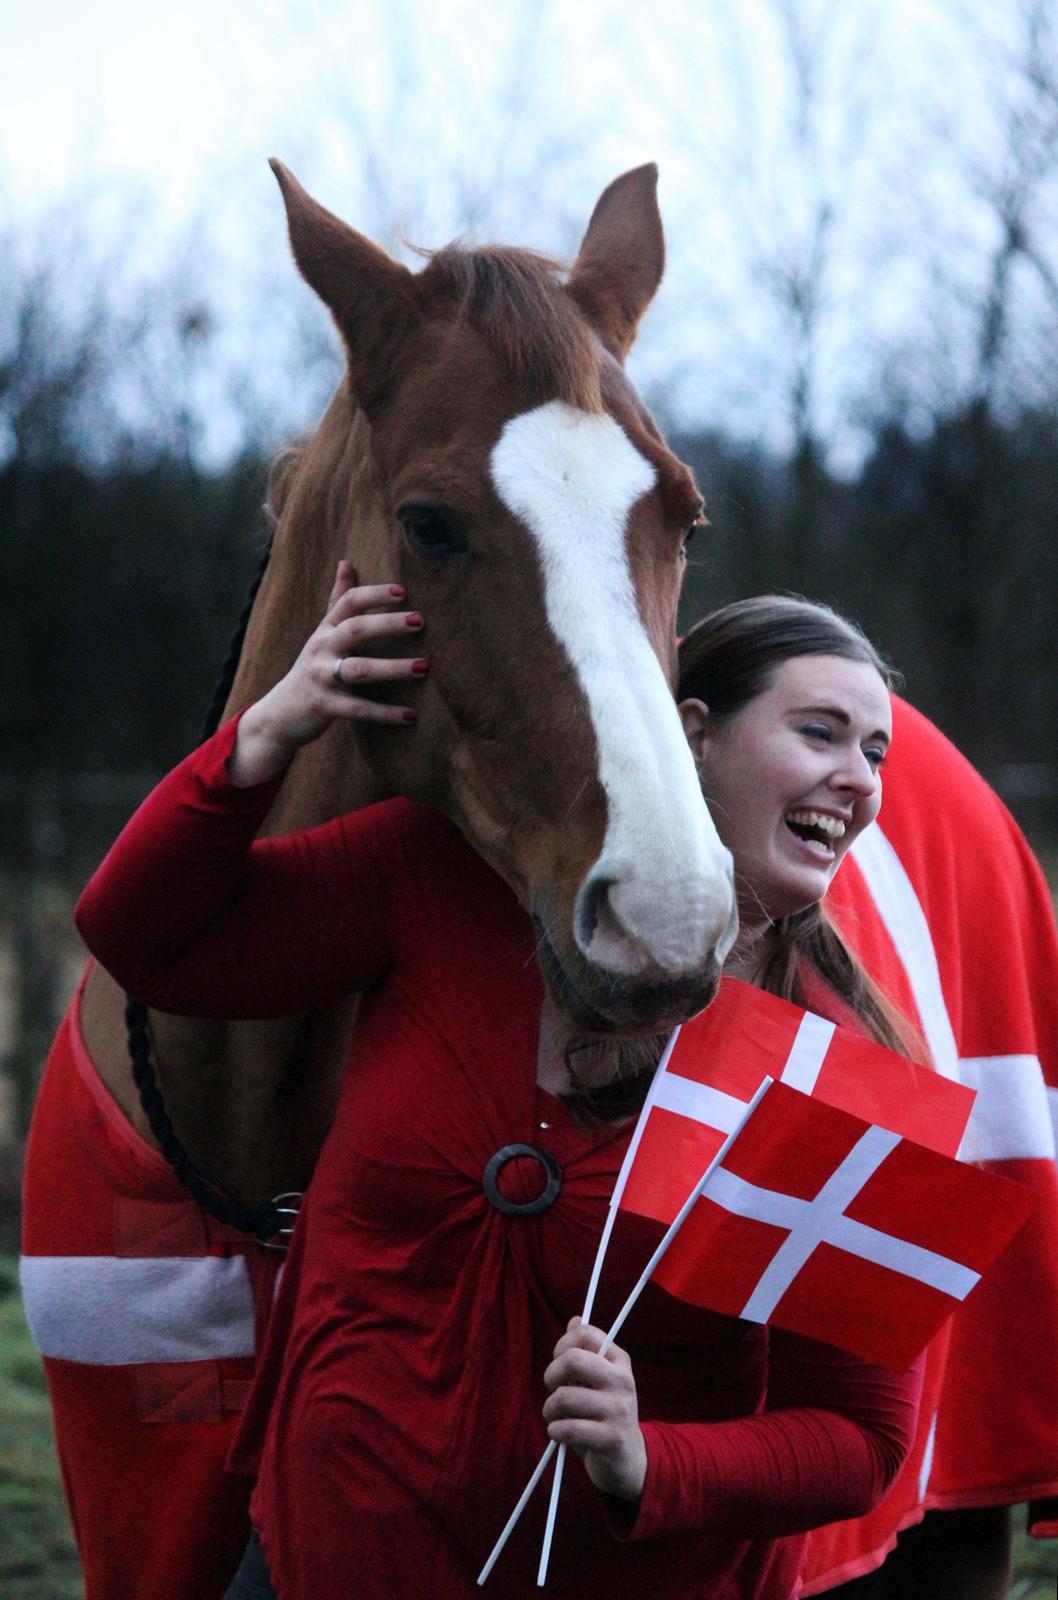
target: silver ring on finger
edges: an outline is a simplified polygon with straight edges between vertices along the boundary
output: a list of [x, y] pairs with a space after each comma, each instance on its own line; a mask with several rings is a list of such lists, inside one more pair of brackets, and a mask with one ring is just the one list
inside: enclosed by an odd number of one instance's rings
[[332, 671], [332, 676], [336, 685], [343, 688], [346, 686], [341, 674], [342, 667], [347, 657], [342, 656], [335, 659]]

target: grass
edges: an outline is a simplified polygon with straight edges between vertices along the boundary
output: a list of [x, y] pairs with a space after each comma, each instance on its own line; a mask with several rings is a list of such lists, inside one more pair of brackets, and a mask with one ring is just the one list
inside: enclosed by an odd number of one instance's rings
[[10, 1258], [0, 1257], [0, 1530], [0, 1594], [7, 1600], [75, 1600], [83, 1594], [80, 1569], [69, 1526], [52, 1436], [49, 1405], [42, 1367], [25, 1329], [18, 1297], [15, 1267]]
[[[0, 1595], [5, 1600], [79, 1600], [83, 1593], [79, 1565], [69, 1528], [53, 1441], [49, 1407], [42, 1367], [26, 1331], [18, 1297], [15, 1262], [0, 1254], [0, 1557]], [[1056, 1600], [1056, 1542], [1034, 1540], [1019, 1530], [1015, 1543], [1015, 1576], [1010, 1600]], [[1024, 1528], [1024, 1512], [1015, 1512], [1015, 1526]]]
[[[1058, 1543], [1053, 1540], [1033, 1540], [1022, 1530], [1015, 1536], [1014, 1561], [1014, 1579], [1011, 1590], [1011, 1600], [1054, 1600], [1058, 1592]], [[1015, 1526], [1023, 1530], [1025, 1517], [1019, 1507], [1015, 1514]]]

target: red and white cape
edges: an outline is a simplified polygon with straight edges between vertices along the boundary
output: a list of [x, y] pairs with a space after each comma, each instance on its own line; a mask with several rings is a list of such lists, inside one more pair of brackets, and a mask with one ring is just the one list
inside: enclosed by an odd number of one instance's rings
[[[939, 731], [906, 703], [896, 700], [892, 751], [886, 762], [881, 820], [858, 840], [827, 897], [830, 913], [874, 977], [920, 1027], [937, 1069], [978, 1090], [961, 1155], [1029, 1185], [1041, 1199], [1035, 1215], [995, 1264], [974, 1296], [930, 1349], [918, 1440], [907, 1465], [882, 1506], [866, 1518], [825, 1528], [812, 1536], [802, 1592], [811, 1596], [879, 1566], [900, 1532], [927, 1511], [1034, 1501], [1058, 1495], [1058, 1175], [1055, 1163], [1055, 1123], [1058, 1118], [1058, 937], [1047, 883], [1021, 834], [997, 796]], [[1034, 1524], [1041, 1533], [1057, 1508], [1040, 1506]]]

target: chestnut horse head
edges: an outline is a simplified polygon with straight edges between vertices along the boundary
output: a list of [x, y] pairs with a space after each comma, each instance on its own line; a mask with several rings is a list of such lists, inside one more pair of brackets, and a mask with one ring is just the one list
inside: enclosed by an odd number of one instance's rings
[[[347, 350], [348, 374], [300, 468], [288, 515], [345, 518], [347, 551], [365, 582], [400, 579], [427, 622], [422, 644], [431, 672], [417, 689], [418, 725], [412, 734], [360, 723], [354, 736], [384, 786], [445, 810], [518, 893], [538, 928], [541, 967], [556, 999], [578, 1026], [600, 1032], [663, 1026], [697, 1012], [711, 998], [734, 928], [731, 863], [712, 826], [673, 703], [676, 610], [688, 533], [702, 506], [690, 471], [671, 454], [626, 376], [622, 363], [661, 276], [664, 250], [653, 166], [633, 171], [610, 186], [597, 204], [575, 265], [564, 283], [553, 264], [525, 250], [448, 247], [413, 274], [319, 205], [279, 163], [273, 164], [285, 201], [294, 256], [303, 275], [332, 312]], [[347, 481], [361, 450], [355, 514]]]

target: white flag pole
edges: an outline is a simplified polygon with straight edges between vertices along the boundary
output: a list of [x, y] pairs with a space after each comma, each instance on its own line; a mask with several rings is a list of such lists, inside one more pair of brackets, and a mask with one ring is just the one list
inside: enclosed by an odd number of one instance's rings
[[631, 1168], [636, 1157], [646, 1124], [657, 1096], [660, 1085], [681, 1032], [679, 1024], [671, 1034], [659, 1062], [615, 1183], [586, 1296], [582, 1320], [589, 1322], [605, 1256]]
[[[710, 1162], [656, 1248], [601, 1345], [598, 1354], [605, 1355], [612, 1345], [647, 1283], [701, 1195], [716, 1167], [720, 1164], [734, 1140], [774, 1080], [766, 1076], [748, 1103], [736, 1124]], [[546, 1579], [554, 1526], [553, 1505], [545, 1531], [536, 1585], [542, 1587]]]
[[[589, 1322], [604, 1261], [620, 1202], [661, 1078], [667, 1067], [680, 1033], [679, 1024], [671, 1034], [659, 1062], [613, 1189], [584, 1304], [581, 1320]], [[547, 1447], [476, 1581], [479, 1586], [484, 1584], [558, 1446], [552, 1441]], [[564, 1465], [565, 1445], [560, 1447], [548, 1516], [548, 1526], [553, 1528]], [[545, 1543], [550, 1546], [550, 1538], [545, 1533]]]
[[553, 1439], [548, 1444], [501, 1533], [477, 1579], [477, 1585], [482, 1586], [486, 1581], [511, 1534], [557, 1448], [557, 1443]]
[[[606, 1253], [630, 1170], [634, 1160], [663, 1075], [666, 1070], [680, 1033], [679, 1024], [671, 1034], [656, 1069], [647, 1098], [642, 1108], [612, 1193], [603, 1232], [599, 1243], [582, 1313], [582, 1321], [588, 1323], [590, 1319]], [[551, 1546], [568, 1445], [562, 1444], [559, 1448], [548, 1509], [537, 1581], [539, 1586], [543, 1585]]]
[[536, 1582], [538, 1587], [544, 1587], [548, 1568], [566, 1455], [567, 1446], [563, 1443], [559, 1448], [543, 1538]]
[[[599, 1350], [604, 1354], [610, 1348], [643, 1289], [697, 1200], [712, 1173], [722, 1160], [736, 1137], [772, 1082], [771, 1077], [765, 1077], [745, 1109], [694, 1187], [658, 1246], [614, 1322]], [[477, 1579], [479, 1587], [486, 1581], [557, 1447], [553, 1439], [547, 1446], [535, 1470]], [[550, 1542], [545, 1532], [545, 1544], [538, 1573], [538, 1586], [543, 1585], [550, 1553]]]

